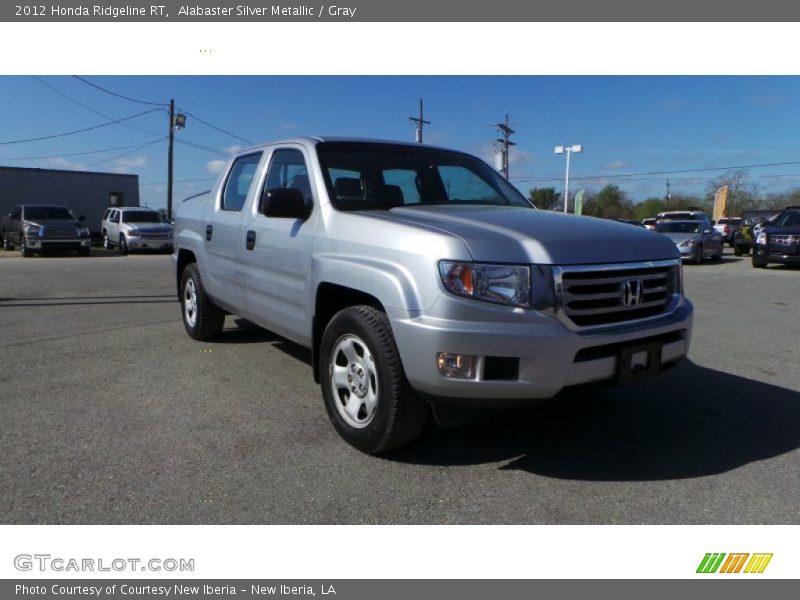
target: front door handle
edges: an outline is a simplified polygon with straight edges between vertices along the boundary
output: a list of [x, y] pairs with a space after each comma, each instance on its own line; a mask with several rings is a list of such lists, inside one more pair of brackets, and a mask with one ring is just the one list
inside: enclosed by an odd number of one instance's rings
[[206, 228], [206, 241], [210, 241], [212, 237], [213, 231], [213, 226], [209, 223]]
[[256, 232], [252, 230], [248, 230], [246, 236], [246, 249], [251, 251], [254, 249], [256, 237]]

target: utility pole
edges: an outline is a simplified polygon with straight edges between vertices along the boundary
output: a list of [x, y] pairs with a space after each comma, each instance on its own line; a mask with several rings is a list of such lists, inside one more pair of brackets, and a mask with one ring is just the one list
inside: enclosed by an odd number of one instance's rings
[[168, 220], [172, 219], [172, 204], [173, 182], [173, 151], [174, 129], [174, 99], [170, 99], [169, 120], [168, 147], [168, 167], [167, 200], [167, 218]]
[[426, 124], [431, 124], [431, 122], [427, 120], [424, 120], [423, 113], [423, 99], [419, 99], [419, 117], [409, 117], [409, 120], [413, 123], [415, 123], [416, 129], [416, 142], [423, 143], [423, 126]]
[[504, 122], [496, 123], [495, 126], [502, 137], [495, 140], [501, 144], [501, 171], [505, 179], [509, 180], [509, 151], [510, 147], [516, 145], [515, 143], [510, 141], [510, 136], [516, 132], [510, 127], [508, 113], [505, 113], [505, 118]]
[[186, 122], [186, 116], [183, 114], [175, 114], [175, 106], [174, 99], [170, 99], [169, 120], [168, 145], [168, 172], [167, 195], [167, 220], [172, 219], [173, 174], [173, 151], [174, 133], [176, 129], [184, 127]]
[[666, 182], [665, 209], [668, 209], [671, 198], [671, 193], [670, 191], [671, 185], [668, 179]]

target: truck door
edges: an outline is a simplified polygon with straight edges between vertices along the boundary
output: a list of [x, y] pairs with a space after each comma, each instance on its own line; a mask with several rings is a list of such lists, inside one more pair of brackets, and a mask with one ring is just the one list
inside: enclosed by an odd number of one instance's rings
[[[245, 255], [247, 270], [247, 301], [253, 320], [263, 326], [300, 343], [310, 344], [311, 332], [310, 315], [313, 311], [309, 308], [310, 296], [311, 258], [314, 231], [319, 212], [306, 155], [300, 147], [280, 147], [271, 153], [267, 175], [256, 201], [248, 212], [246, 233], [251, 239], [251, 244]], [[268, 201], [267, 191], [291, 188], [301, 190], [311, 215], [306, 219], [266, 217], [263, 213], [263, 204]]]
[[244, 207], [253, 204], [247, 200], [255, 193], [255, 183], [263, 152], [256, 152], [238, 157], [230, 167], [225, 181], [215, 201], [214, 210], [205, 226], [206, 266], [209, 275], [204, 282], [211, 296], [242, 316], [247, 317], [245, 267], [243, 260], [247, 258], [244, 228], [246, 215]]

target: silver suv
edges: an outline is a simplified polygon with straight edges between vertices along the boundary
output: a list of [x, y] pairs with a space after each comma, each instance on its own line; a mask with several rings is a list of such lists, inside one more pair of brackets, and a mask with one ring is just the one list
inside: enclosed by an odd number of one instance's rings
[[125, 254], [133, 250], [159, 250], [171, 252], [173, 247], [173, 227], [168, 223], [164, 223], [159, 212], [145, 207], [127, 207], [115, 208], [107, 208], [104, 213], [101, 224], [101, 232], [104, 248], [109, 249], [116, 246], [121, 254]]

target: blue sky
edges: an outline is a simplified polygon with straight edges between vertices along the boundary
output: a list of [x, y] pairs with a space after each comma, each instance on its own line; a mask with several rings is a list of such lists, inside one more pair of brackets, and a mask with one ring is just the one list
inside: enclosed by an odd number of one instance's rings
[[[194, 117], [255, 143], [304, 134], [348, 135], [413, 141], [414, 130], [407, 117], [416, 112], [419, 97], [425, 100], [426, 117], [433, 122], [425, 130], [425, 141], [467, 151], [491, 161], [496, 131], [490, 124], [502, 120], [507, 110], [516, 132], [511, 158], [511, 180], [524, 192], [533, 187], [563, 187], [564, 157], [553, 154], [555, 144], [584, 144], [585, 152], [573, 157], [571, 190], [600, 188], [607, 183], [617, 184], [637, 202], [653, 195], [663, 196], [668, 178], [674, 193], [700, 193], [725, 170], [619, 177], [626, 174], [704, 169], [791, 162], [799, 164], [749, 168], [749, 173], [763, 193], [800, 188], [800, 77], [548, 76], [386, 76], [380, 77], [300, 76], [203, 76], [159, 77], [137, 76], [87, 76], [85, 80], [131, 99], [155, 103], [176, 100], [176, 106], [189, 113], [187, 127], [176, 134], [176, 139], [207, 148], [178, 143], [175, 149], [175, 200], [209, 188], [227, 152], [246, 145], [242, 140], [207, 126]], [[160, 107], [119, 98], [69, 76], [2, 77], [0, 86], [0, 165], [135, 173], [140, 176], [142, 202], [157, 208], [165, 204], [167, 116]], [[152, 109], [156, 111], [127, 121], [73, 135], [24, 143], [6, 143], [95, 126]]]

